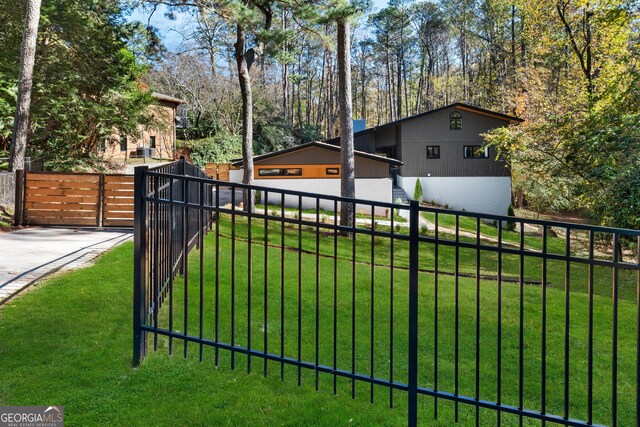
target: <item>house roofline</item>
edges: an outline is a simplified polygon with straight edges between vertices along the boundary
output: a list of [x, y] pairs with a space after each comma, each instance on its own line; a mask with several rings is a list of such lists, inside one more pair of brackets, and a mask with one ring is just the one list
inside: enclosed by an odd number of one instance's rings
[[[335, 145], [328, 144], [324, 142], [316, 141], [311, 142], [281, 150], [257, 156], [254, 157], [254, 163], [263, 160], [279, 156], [300, 150], [313, 147], [317, 147], [334, 151], [340, 151], [340, 147]], [[395, 168], [404, 165], [401, 161], [373, 154], [355, 150], [354, 152], [354, 156], [371, 159], [371, 160], [382, 161], [388, 163]], [[233, 159], [230, 163], [234, 166], [238, 166], [242, 165], [242, 159]]]
[[[517, 117], [485, 109], [468, 104], [459, 102], [457, 102], [439, 108], [420, 113], [407, 117], [359, 131], [354, 133], [354, 136], [359, 136], [393, 125], [406, 121], [418, 118], [452, 108], [457, 108], [493, 117], [514, 123], [519, 123], [524, 121], [524, 119]], [[325, 141], [336, 143], [339, 141], [339, 136]]]
[[156, 92], [152, 92], [151, 96], [157, 100], [166, 102], [173, 103], [177, 105], [184, 104], [186, 103], [186, 101], [175, 97]]

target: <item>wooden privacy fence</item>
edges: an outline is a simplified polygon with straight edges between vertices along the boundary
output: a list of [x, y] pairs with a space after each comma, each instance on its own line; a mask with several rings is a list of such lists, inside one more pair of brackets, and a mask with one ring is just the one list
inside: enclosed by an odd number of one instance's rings
[[102, 226], [133, 227], [134, 214], [133, 207], [134, 197], [134, 177], [130, 175], [103, 175], [104, 182], [102, 194]]
[[229, 180], [229, 170], [231, 169], [231, 165], [227, 163], [207, 163], [205, 166], [205, 170], [206, 174], [210, 176], [211, 178], [216, 180], [228, 182]]
[[133, 227], [133, 175], [78, 173], [20, 173], [17, 178], [17, 185], [21, 185], [16, 194], [16, 225], [59, 225], [64, 226]]

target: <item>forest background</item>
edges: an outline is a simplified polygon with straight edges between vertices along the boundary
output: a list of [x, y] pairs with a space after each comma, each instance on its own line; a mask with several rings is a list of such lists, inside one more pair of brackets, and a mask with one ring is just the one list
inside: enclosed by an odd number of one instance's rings
[[[592, 222], [640, 229], [640, 6], [635, 0], [593, 2], [578, 0], [507, 1], [503, 0], [462, 0], [458, 1], [393, 1], [386, 5], [358, 4], [351, 16], [351, 54], [353, 117], [366, 120], [368, 128], [459, 101], [524, 118], [522, 125], [492, 131], [485, 137], [512, 165], [514, 202], [525, 203], [535, 211], [576, 211]], [[252, 1], [269, 9], [270, 30], [264, 30], [242, 1], [211, 2], [210, 8], [197, 1], [108, 1], [43, 0], [35, 66], [28, 155], [44, 158], [51, 170], [71, 170], [105, 168], [95, 149], [115, 128], [134, 135], [140, 124], [151, 123], [145, 108], [152, 101], [145, 87], [188, 101], [180, 112], [184, 127], [179, 135], [198, 161], [224, 161], [242, 156], [242, 108], [234, 48], [238, 19], [247, 24], [247, 39], [261, 49], [251, 69], [254, 155], [339, 135], [336, 21], [316, 18], [311, 8], [330, 8], [332, 2]], [[0, 30], [0, 148], [7, 149], [13, 121], [24, 10], [24, 1], [0, 3], [0, 18], [5, 24]]]

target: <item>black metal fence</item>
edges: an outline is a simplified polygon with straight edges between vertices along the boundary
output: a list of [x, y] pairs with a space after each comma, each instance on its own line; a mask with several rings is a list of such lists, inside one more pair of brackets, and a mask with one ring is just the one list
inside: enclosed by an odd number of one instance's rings
[[[210, 186], [206, 192], [204, 184], [191, 182], [184, 177], [208, 178], [203, 171], [181, 158], [180, 160], [150, 169], [146, 166], [135, 167], [135, 177], [134, 226], [135, 264], [134, 279], [137, 286], [142, 286], [134, 296], [134, 308], [137, 314], [134, 318], [134, 358], [138, 361], [147, 350], [146, 336], [141, 329], [145, 322], [153, 320], [153, 325], [157, 327], [158, 313], [163, 302], [173, 289], [173, 280], [177, 274], [188, 274], [187, 255], [194, 246], [198, 246], [211, 223], [213, 215], [210, 211], [189, 209], [185, 205], [211, 206], [213, 194]], [[149, 203], [141, 195], [153, 198], [157, 203]], [[157, 335], [153, 346], [157, 349]], [[178, 200], [181, 204], [176, 206]]]
[[[136, 169], [134, 328], [134, 364], [139, 364], [151, 344], [155, 350], [176, 351], [176, 340], [184, 357], [194, 352], [202, 359], [236, 368], [241, 362], [251, 372], [257, 359], [264, 375], [275, 370], [283, 378], [290, 376], [316, 387], [370, 400], [383, 399], [407, 415], [407, 424], [436, 419], [464, 424], [485, 424], [636, 425], [640, 410], [640, 231], [453, 211], [421, 206], [374, 202], [208, 180], [189, 165], [175, 163], [160, 170]], [[339, 219], [340, 203], [350, 203], [357, 212], [355, 225], [342, 226]], [[241, 207], [243, 191], [259, 192], [259, 205]]]

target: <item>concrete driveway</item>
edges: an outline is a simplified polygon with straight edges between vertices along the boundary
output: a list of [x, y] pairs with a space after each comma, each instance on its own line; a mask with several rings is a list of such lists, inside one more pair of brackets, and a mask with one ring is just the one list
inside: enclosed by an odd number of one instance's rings
[[19, 292], [37, 280], [57, 271], [75, 268], [89, 264], [99, 255], [111, 248], [132, 238], [132, 230], [101, 230], [81, 228], [46, 228], [34, 227], [0, 234], [0, 305]]

